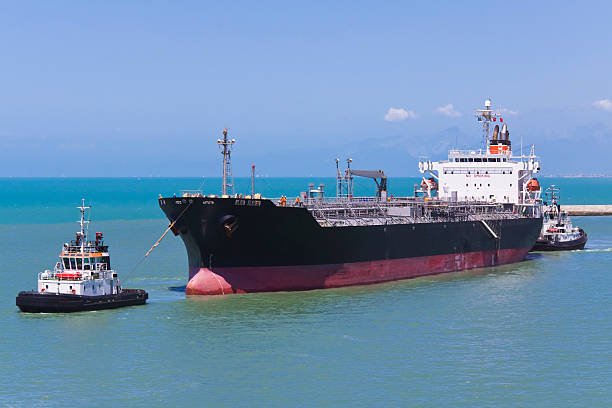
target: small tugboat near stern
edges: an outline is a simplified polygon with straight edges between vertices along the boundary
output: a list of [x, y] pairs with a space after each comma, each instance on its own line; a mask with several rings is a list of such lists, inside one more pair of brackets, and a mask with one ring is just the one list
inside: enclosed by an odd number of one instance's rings
[[586, 232], [581, 228], [573, 226], [572, 222], [567, 212], [563, 211], [559, 202], [559, 190], [557, 186], [553, 185], [547, 189], [547, 195], [550, 199], [550, 204], [545, 208], [544, 215], [544, 220], [541, 233], [531, 251], [553, 251], [580, 250], [584, 249], [588, 239]]
[[87, 226], [89, 222], [84, 220], [85, 210], [91, 207], [86, 207], [83, 198], [82, 205], [78, 207], [81, 213], [80, 224], [80, 230], [76, 234], [76, 239], [69, 243], [65, 243], [60, 254], [60, 260], [53, 270], [46, 270], [38, 275], [38, 284], [37, 291], [21, 291], [16, 298], [16, 304], [21, 311], [37, 313], [70, 312], [98, 310], [145, 304], [148, 297], [147, 291], [139, 289], [122, 289], [119, 281], [117, 272], [111, 269], [108, 248], [103, 242], [103, 236], [102, 232], [96, 232], [96, 241], [87, 241]]

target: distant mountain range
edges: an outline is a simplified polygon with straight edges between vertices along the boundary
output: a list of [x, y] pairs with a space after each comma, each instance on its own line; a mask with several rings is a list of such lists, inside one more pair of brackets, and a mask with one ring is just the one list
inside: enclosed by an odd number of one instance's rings
[[[335, 157], [341, 158], [343, 169], [346, 165], [345, 158], [353, 158], [352, 167], [358, 169], [381, 169], [391, 176], [418, 176], [418, 161], [423, 158], [438, 160], [446, 159], [450, 148], [467, 149], [479, 149], [483, 140], [478, 131], [469, 134], [457, 126], [453, 126], [424, 136], [411, 134], [369, 138], [347, 143], [330, 144], [306, 149], [296, 149], [288, 148], [250, 157], [257, 163], [261, 163], [263, 168], [270, 167], [285, 169], [283, 175], [270, 168], [269, 175], [305, 176], [312, 175], [322, 176], [335, 174]], [[612, 167], [610, 163], [612, 151], [612, 129], [599, 125], [583, 126], [561, 133], [542, 131], [537, 133], [523, 144], [523, 154], [529, 154], [531, 143], [535, 143], [535, 153], [542, 158], [542, 176], [572, 176], [589, 175], [606, 176], [612, 174]], [[518, 155], [521, 149], [520, 133], [526, 133], [519, 130], [511, 132], [513, 152]], [[236, 156], [235, 164], [243, 160]]]

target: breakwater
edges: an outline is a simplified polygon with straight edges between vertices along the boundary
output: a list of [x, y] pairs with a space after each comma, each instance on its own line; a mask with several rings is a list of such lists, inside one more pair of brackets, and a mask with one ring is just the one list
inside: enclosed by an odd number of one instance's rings
[[569, 215], [584, 216], [597, 216], [612, 215], [612, 205], [561, 205], [562, 209], [568, 212]]

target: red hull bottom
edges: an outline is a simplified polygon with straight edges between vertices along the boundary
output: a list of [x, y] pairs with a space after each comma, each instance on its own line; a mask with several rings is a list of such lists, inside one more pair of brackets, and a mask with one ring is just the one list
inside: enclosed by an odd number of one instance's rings
[[517, 248], [500, 250], [397, 259], [338, 264], [258, 267], [224, 267], [214, 268], [214, 272], [207, 268], [198, 268], [190, 267], [190, 279], [186, 288], [186, 295], [219, 295], [237, 293], [308, 290], [380, 283], [475, 268], [505, 264], [521, 261], [531, 248]]

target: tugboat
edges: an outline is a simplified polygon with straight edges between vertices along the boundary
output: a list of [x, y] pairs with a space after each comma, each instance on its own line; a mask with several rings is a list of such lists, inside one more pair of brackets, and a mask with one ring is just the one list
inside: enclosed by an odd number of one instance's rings
[[546, 194], [550, 197], [550, 204], [545, 208], [543, 225], [541, 233], [534, 246], [531, 251], [550, 251], [579, 250], [584, 249], [587, 239], [587, 234], [583, 229], [573, 226], [570, 218], [566, 211], [561, 210], [559, 202], [559, 189], [555, 184], [546, 190]]
[[111, 269], [108, 246], [104, 245], [102, 232], [96, 232], [95, 241], [87, 241], [87, 226], [90, 222], [85, 220], [85, 211], [91, 207], [86, 207], [84, 198], [81, 206], [77, 207], [81, 211], [80, 224], [80, 231], [76, 231], [76, 239], [69, 243], [65, 243], [60, 254], [60, 260], [55, 266], [54, 270], [46, 270], [38, 275], [38, 291], [21, 291], [16, 298], [16, 304], [22, 312], [41, 313], [61, 313], [98, 310], [145, 304], [149, 294], [141, 289], [123, 289], [120, 284], [117, 272]]

